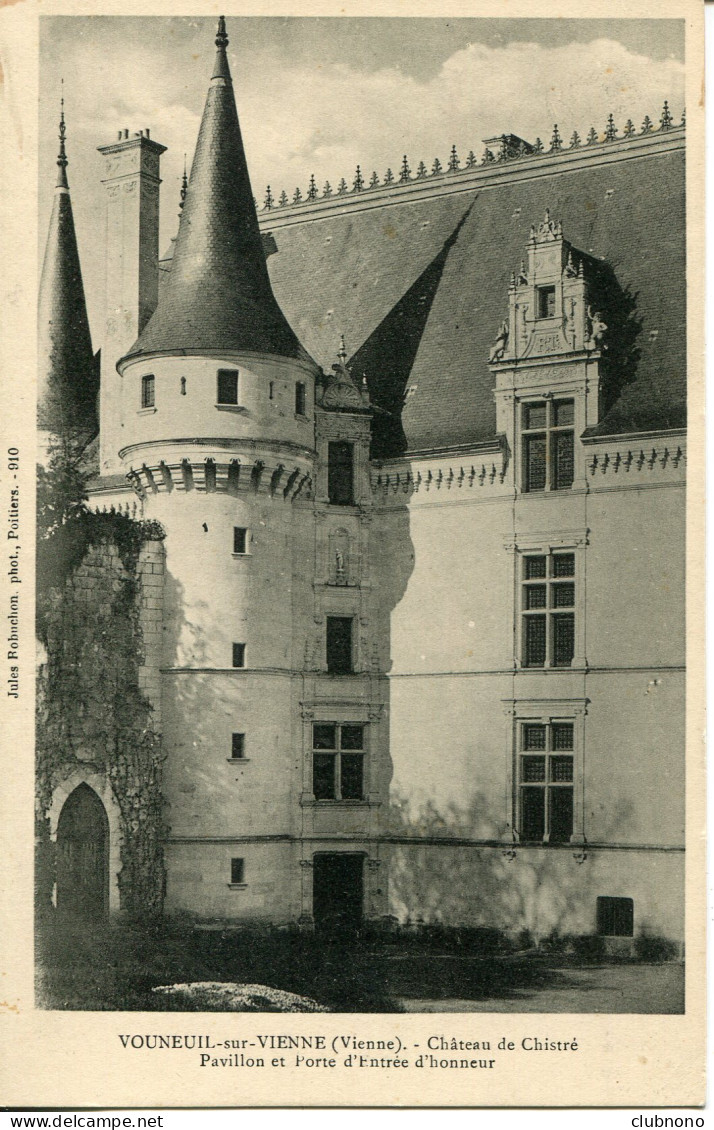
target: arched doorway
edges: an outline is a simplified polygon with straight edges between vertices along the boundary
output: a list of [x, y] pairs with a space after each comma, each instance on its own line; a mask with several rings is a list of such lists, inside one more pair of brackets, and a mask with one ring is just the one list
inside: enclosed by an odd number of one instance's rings
[[62, 809], [57, 827], [57, 911], [89, 918], [102, 917], [107, 914], [109, 890], [109, 824], [104, 806], [95, 791], [85, 784], [80, 784], [68, 797]]

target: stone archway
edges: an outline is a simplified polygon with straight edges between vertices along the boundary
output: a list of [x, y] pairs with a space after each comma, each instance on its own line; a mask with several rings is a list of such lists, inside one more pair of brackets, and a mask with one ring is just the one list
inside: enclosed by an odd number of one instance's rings
[[109, 822], [105, 808], [98, 794], [83, 782], [75, 788], [63, 805], [57, 825], [57, 883], [56, 894], [58, 911], [86, 918], [106, 917], [109, 906]]

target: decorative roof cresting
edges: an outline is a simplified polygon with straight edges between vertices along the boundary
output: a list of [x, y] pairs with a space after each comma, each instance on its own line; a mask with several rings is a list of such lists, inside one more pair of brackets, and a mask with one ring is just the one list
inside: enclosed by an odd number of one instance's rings
[[[482, 166], [494, 163], [557, 155], [586, 147], [611, 145], [630, 141], [640, 136], [686, 127], [685, 111], [677, 126], [666, 100], [659, 119], [661, 128], [656, 130], [649, 116], [645, 116], [639, 135], [631, 119], [627, 120], [620, 135], [613, 114], [609, 114], [601, 134], [591, 126], [584, 143], [577, 130], [573, 131], [568, 145], [564, 142], [556, 123], [553, 127], [549, 148], [538, 138], [531, 144], [509, 133], [488, 139], [480, 162]], [[419, 161], [413, 174], [407, 155], [403, 155], [398, 178], [388, 169], [381, 183], [377, 172], [373, 172], [367, 183], [358, 166], [351, 191], [345, 178], [340, 179], [337, 194], [359, 193], [386, 187], [399, 189], [406, 185], [436, 177], [446, 178], [470, 173], [479, 163], [472, 149], [463, 165], [458, 158], [456, 146], [452, 145], [445, 168], [438, 157], [433, 160], [430, 173], [427, 173], [427, 165], [423, 160]], [[310, 179], [310, 187], [305, 198], [297, 187], [291, 202], [284, 191], [276, 202], [268, 187], [262, 210], [309, 204], [320, 198], [314, 189], [314, 173]], [[321, 199], [326, 199], [334, 195], [331, 185], [327, 180]]]

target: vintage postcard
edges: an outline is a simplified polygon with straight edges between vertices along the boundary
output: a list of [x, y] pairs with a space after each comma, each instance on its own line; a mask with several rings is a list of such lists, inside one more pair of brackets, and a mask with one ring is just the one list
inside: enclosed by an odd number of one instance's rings
[[319, 1106], [695, 1106], [704, 1102], [703, 641], [703, 13], [695, 3], [506, 3], [186, 5], [23, 2], [0, 12], [5, 141], [2, 422], [3, 595], [4, 912], [1, 1101], [8, 1108]]

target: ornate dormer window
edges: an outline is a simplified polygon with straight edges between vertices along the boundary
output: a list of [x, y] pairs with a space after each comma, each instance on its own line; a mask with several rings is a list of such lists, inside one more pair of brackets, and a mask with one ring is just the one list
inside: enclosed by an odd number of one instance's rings
[[600, 379], [599, 364], [607, 327], [597, 304], [598, 274], [603, 266], [565, 241], [561, 222], [552, 220], [547, 210], [543, 221], [530, 229], [526, 257], [512, 274], [508, 294], [508, 316], [500, 326], [488, 360], [496, 376], [497, 428], [505, 435], [514, 456], [515, 491], [533, 493], [569, 490], [586, 480], [578, 437], [598, 420]]

